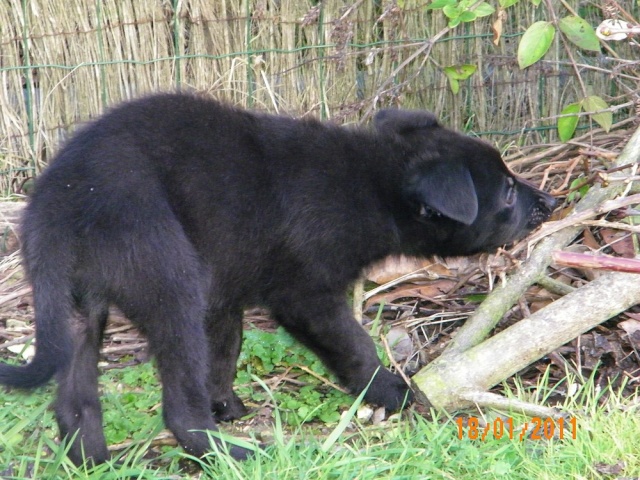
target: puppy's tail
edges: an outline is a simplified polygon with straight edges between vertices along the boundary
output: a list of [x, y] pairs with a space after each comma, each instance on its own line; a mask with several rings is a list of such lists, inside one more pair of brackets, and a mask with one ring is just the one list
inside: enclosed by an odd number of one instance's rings
[[19, 367], [0, 363], [0, 384], [16, 388], [29, 389], [42, 385], [48, 381], [58, 372], [69, 366], [73, 355], [73, 341], [70, 322], [73, 310], [71, 275], [75, 260], [73, 250], [73, 239], [53, 218], [46, 218], [29, 205], [26, 210], [23, 220], [22, 251], [25, 266], [33, 287], [33, 295], [35, 311], [36, 345], [36, 354], [30, 363]]

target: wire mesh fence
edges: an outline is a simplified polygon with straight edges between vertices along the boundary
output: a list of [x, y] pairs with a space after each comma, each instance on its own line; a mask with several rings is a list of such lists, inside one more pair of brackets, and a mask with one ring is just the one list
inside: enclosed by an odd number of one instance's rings
[[[638, 48], [623, 42], [611, 44], [594, 54], [567, 50], [558, 37], [543, 61], [521, 71], [516, 62], [517, 41], [531, 22], [549, 17], [549, 9], [522, 1], [507, 10], [499, 43], [492, 43], [491, 17], [467, 23], [449, 31], [443, 13], [428, 9], [429, 1], [343, 0], [102, 0], [5, 0], [0, 6], [0, 192], [16, 192], [48, 162], [56, 148], [71, 130], [116, 102], [150, 92], [183, 89], [200, 91], [237, 105], [300, 116], [313, 115], [343, 123], [367, 120], [376, 108], [392, 105], [433, 110], [446, 124], [490, 139], [504, 146], [556, 142], [555, 119], [562, 106], [580, 97], [580, 82], [592, 93], [626, 107], [615, 110], [618, 119], [636, 115], [632, 98], [639, 91]], [[600, 4], [567, 0], [557, 4], [557, 9], [573, 10], [595, 26], [606, 16]], [[476, 65], [477, 72], [462, 83], [459, 93], [453, 94], [443, 68], [466, 64]], [[617, 2], [627, 12], [637, 16], [638, 4], [635, 0]]]

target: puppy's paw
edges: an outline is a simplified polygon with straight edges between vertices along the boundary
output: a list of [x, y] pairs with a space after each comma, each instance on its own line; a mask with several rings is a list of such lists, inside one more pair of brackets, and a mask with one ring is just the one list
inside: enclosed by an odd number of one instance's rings
[[233, 445], [229, 450], [229, 454], [236, 460], [243, 461], [252, 458], [256, 457], [257, 453], [257, 449], [262, 449], [265, 447], [262, 445], [258, 445], [255, 450], [253, 449], [248, 449], [238, 446]]
[[225, 422], [240, 418], [244, 416], [248, 413], [248, 410], [238, 396], [234, 392], [229, 398], [214, 400], [212, 403], [212, 410], [215, 422]]
[[390, 411], [396, 411], [412, 403], [414, 399], [414, 395], [412, 391], [402, 378], [386, 370], [381, 369], [376, 374], [364, 397], [367, 402], [379, 406], [383, 406]]

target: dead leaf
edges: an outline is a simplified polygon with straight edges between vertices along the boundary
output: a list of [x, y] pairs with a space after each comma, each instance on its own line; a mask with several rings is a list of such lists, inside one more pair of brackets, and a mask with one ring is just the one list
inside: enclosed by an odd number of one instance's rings
[[605, 243], [617, 254], [626, 258], [635, 258], [635, 252], [632, 237], [629, 233], [620, 230], [605, 228], [601, 228], [600, 233]]
[[21, 356], [24, 359], [28, 361], [32, 359], [35, 355], [35, 349], [32, 343], [26, 346], [21, 344], [17, 345], [12, 345], [6, 348], [11, 352]]
[[637, 332], [640, 332], [640, 321], [633, 319], [628, 319], [617, 324], [618, 327], [625, 331], [628, 335], [632, 335]]
[[530, 313], [534, 313], [546, 307], [550, 304], [553, 303], [553, 299], [549, 298], [551, 299], [546, 300], [542, 300], [536, 301], [531, 302], [529, 308]]
[[593, 234], [590, 229], [586, 228], [583, 232], [583, 245], [584, 245], [589, 248], [587, 249], [595, 250], [599, 250], [601, 246], [600, 244]]
[[375, 410], [373, 415], [372, 417], [372, 421], [373, 425], [378, 425], [384, 421], [386, 417], [386, 410], [384, 407], [380, 407]]
[[7, 331], [23, 332], [31, 330], [30, 326], [24, 321], [10, 318], [5, 321]]
[[402, 327], [393, 327], [386, 335], [386, 339], [394, 359], [396, 362], [400, 362], [408, 358], [412, 355], [414, 350], [411, 338], [406, 329]]
[[498, 46], [502, 34], [503, 28], [503, 21], [506, 20], [506, 13], [504, 9], [499, 9], [495, 20], [492, 25], [493, 41], [494, 45]]
[[594, 466], [595, 469], [599, 474], [608, 476], [617, 475], [621, 474], [624, 470], [626, 466], [624, 461], [620, 460], [615, 464], [609, 464], [602, 462], [595, 463]]
[[445, 266], [435, 259], [421, 259], [414, 257], [408, 257], [403, 255], [388, 257], [373, 265], [366, 271], [365, 275], [368, 280], [381, 285], [387, 283], [414, 272], [422, 274], [427, 278], [436, 279], [442, 276], [448, 276], [452, 274]]
[[374, 409], [370, 406], [367, 404], [361, 404], [357, 411], [356, 415], [358, 420], [363, 423], [367, 423], [372, 417], [374, 413]]
[[457, 282], [453, 280], [444, 279], [440, 279], [425, 285], [403, 285], [390, 291], [375, 295], [368, 299], [365, 304], [365, 310], [375, 304], [389, 304], [400, 298], [417, 298], [425, 300], [432, 300], [449, 292], [455, 286]]
[[[636, 318], [632, 318], [618, 323], [618, 327], [627, 333], [629, 343], [631, 344], [632, 348], [636, 349], [640, 348], [640, 321]], [[627, 316], [631, 316], [633, 315], [627, 312]], [[636, 317], [640, 315], [636, 315]]]

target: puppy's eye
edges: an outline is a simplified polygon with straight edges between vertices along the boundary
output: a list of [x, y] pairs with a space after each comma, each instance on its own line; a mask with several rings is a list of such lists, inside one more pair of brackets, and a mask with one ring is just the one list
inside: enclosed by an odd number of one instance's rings
[[424, 204], [421, 204], [419, 214], [420, 218], [424, 220], [429, 220], [442, 217], [441, 213]]
[[507, 191], [505, 201], [506, 206], [510, 207], [514, 205], [516, 201], [517, 197], [517, 192], [515, 182], [513, 178], [507, 178]]

